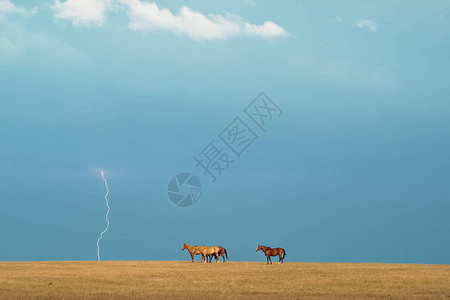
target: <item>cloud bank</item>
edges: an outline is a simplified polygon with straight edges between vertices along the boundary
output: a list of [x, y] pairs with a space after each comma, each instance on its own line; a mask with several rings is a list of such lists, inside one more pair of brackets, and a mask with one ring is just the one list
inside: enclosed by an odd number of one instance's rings
[[240, 35], [256, 36], [266, 38], [271, 38], [283, 36], [289, 36], [289, 32], [282, 27], [271, 21], [267, 21], [260, 25], [248, 23], [243, 21], [242, 17], [230, 14], [211, 14], [205, 15], [186, 6], [182, 6], [177, 14], [172, 13], [169, 9], [161, 8], [154, 2], [147, 2], [139, 0], [68, 0], [64, 2], [57, 0], [51, 7], [54, 13], [55, 18], [71, 21], [74, 26], [81, 25], [89, 25], [102, 26], [105, 21], [105, 15], [106, 11], [113, 9], [113, 4], [118, 5], [122, 8], [128, 11], [129, 20], [128, 29], [136, 31], [147, 32], [164, 31], [173, 33], [177, 35], [183, 35], [195, 40], [218, 40]]
[[174, 15], [170, 10], [163, 8], [159, 8], [155, 2], [143, 2], [139, 0], [127, 0], [121, 2], [128, 6], [130, 20], [129, 29], [139, 31], [154, 31], [161, 30], [171, 32], [180, 35], [185, 35], [195, 40], [210, 40], [225, 39], [233, 36], [242, 35], [250, 35], [268, 38], [283, 36], [287, 36], [290, 34], [283, 28], [271, 21], [267, 21], [261, 25], [257, 25], [244, 22], [240, 16], [232, 15], [211, 14], [205, 15], [186, 6], [182, 6], [178, 14]]

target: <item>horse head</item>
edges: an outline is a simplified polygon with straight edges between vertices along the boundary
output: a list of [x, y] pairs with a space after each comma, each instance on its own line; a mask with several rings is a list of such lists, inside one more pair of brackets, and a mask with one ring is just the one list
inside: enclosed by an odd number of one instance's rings
[[188, 248], [188, 245], [184, 243], [182, 249], [183, 250]]
[[256, 252], [260, 250], [262, 250], [262, 246], [260, 245], [258, 245], [257, 249], [256, 247]]

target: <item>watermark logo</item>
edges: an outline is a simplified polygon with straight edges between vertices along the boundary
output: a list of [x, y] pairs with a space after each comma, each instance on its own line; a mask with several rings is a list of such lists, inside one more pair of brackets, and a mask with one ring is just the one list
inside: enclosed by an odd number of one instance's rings
[[173, 177], [170, 181], [167, 188], [168, 197], [174, 204], [180, 207], [187, 207], [191, 206], [196, 203], [199, 199], [202, 193], [202, 188], [200, 180], [194, 175], [189, 173], [180, 173]]
[[219, 137], [236, 155], [240, 157], [240, 155], [259, 137], [242, 121], [240, 117], [236, 117], [219, 135]]
[[266, 127], [268, 123], [276, 117], [280, 117], [284, 112], [263, 92], [261, 92], [244, 110], [247, 116], [255, 122], [262, 131], [266, 131]]
[[230, 160], [227, 154], [220, 148], [216, 147], [216, 146], [212, 140], [199, 154], [198, 157], [193, 157], [196, 162], [196, 167], [201, 167], [204, 171], [203, 175], [207, 175], [211, 178], [212, 182], [215, 182], [217, 178], [222, 175], [222, 171], [229, 169], [231, 163], [235, 162], [234, 160]]
[[[275, 119], [281, 116], [283, 112], [278, 105], [262, 91], [255, 99], [248, 104], [240, 115], [235, 117], [218, 135], [218, 139], [212, 140], [194, 157], [195, 167], [204, 176], [214, 183], [234, 164], [240, 159], [243, 153], [259, 138], [258, 134], [264, 134], [270, 123]], [[168, 188], [169, 199], [178, 206], [183, 207], [187, 207], [192, 205], [197, 202], [202, 193], [202, 188], [199, 179], [190, 173], [182, 173], [173, 177], [169, 183]]]

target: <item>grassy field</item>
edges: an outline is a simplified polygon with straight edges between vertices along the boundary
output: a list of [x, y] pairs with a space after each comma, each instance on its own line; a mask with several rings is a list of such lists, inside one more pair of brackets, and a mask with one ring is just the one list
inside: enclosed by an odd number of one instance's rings
[[173, 298], [188, 299], [219, 298], [337, 298], [345, 299], [356, 298], [450, 299], [450, 266], [434, 265], [388, 264], [326, 263], [286, 263], [282, 265], [275, 264], [267, 266], [264, 262], [233, 262], [204, 264], [197, 262], [149, 261], [116, 261], [112, 262], [0, 262], [0, 299], [124, 299]]

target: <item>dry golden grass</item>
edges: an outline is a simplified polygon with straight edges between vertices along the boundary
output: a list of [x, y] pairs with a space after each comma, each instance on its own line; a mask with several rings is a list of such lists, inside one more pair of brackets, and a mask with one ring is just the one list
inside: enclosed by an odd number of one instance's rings
[[268, 266], [263, 262], [233, 262], [204, 264], [200, 263], [163, 261], [117, 261], [113, 262], [0, 262], [0, 299], [126, 299], [171, 298], [189, 299], [220, 298], [336, 298], [346, 299], [357, 298], [450, 299], [450, 266], [435, 265], [386, 264], [328, 263], [286, 263], [282, 265], [275, 264]]

